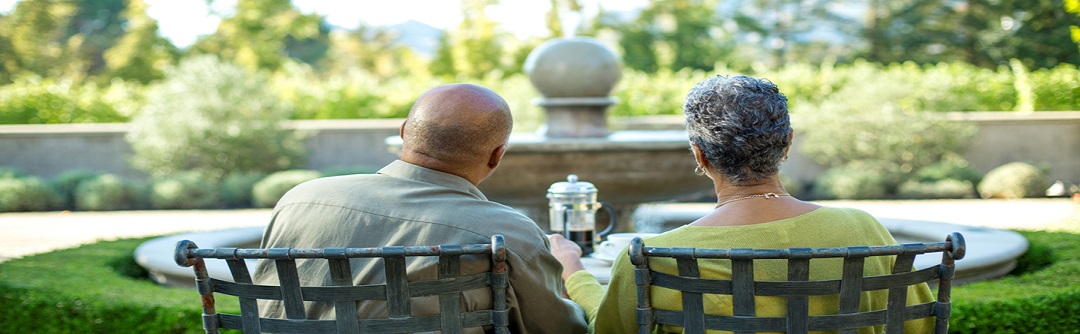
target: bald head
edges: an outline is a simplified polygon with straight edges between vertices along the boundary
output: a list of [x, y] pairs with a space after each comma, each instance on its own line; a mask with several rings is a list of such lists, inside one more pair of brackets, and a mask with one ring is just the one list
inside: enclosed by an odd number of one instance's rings
[[469, 84], [449, 84], [430, 89], [419, 97], [413, 106], [401, 131], [403, 140], [403, 159], [432, 169], [431, 164], [442, 165], [446, 168], [467, 168], [488, 163], [494, 150], [506, 144], [512, 128], [512, 117], [507, 103], [495, 92], [480, 86]]

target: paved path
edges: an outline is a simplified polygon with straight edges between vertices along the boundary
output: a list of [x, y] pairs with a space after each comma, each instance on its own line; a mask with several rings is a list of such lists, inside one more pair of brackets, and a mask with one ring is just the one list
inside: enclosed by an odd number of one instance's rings
[[[8, 259], [105, 240], [168, 234], [181, 232], [210, 230], [263, 225], [269, 220], [271, 211], [267, 208], [241, 210], [130, 211], [100, 212], [0, 213], [0, 262]], [[1033, 200], [933, 200], [911, 201], [821, 201], [822, 205], [862, 208], [876, 217], [934, 221], [965, 225], [1018, 229], [1043, 229], [1080, 231], [1080, 204], [1066, 199], [1037, 199]], [[676, 204], [710, 206], [712, 204]]]

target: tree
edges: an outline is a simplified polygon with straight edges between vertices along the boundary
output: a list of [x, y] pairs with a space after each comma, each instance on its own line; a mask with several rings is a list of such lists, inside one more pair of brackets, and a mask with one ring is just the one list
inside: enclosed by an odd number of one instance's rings
[[453, 77], [457, 72], [454, 67], [454, 57], [452, 49], [453, 46], [450, 34], [449, 32], [444, 31], [440, 37], [437, 49], [433, 59], [429, 65], [429, 70], [433, 75], [445, 77]]
[[[827, 49], [834, 44], [848, 44], [848, 34], [857, 31], [858, 23], [854, 19], [837, 13], [829, 7], [830, 2], [822, 0], [742, 0], [725, 4], [724, 8], [732, 8], [730, 17], [724, 16], [725, 20], [735, 23], [732, 34], [738, 36], [740, 45], [753, 45], [757, 52], [764, 52], [767, 56], [769, 65], [775, 67], [794, 61], [819, 63], [827, 57], [844, 56], [836, 51], [817, 52], [813, 57], [807, 57], [811, 50]], [[822, 35], [826, 37], [813, 37]]]
[[180, 52], [167, 40], [158, 35], [158, 23], [146, 14], [147, 4], [142, 0], [128, 0], [128, 4], [123, 14], [126, 25], [126, 31], [116, 44], [104, 53], [104, 58], [110, 77], [132, 80], [145, 83], [162, 78], [164, 69], [175, 62]]
[[202, 53], [215, 54], [241, 65], [250, 70], [266, 69], [277, 70], [289, 55], [286, 42], [291, 38], [297, 40], [315, 39], [313, 40], [328, 39], [321, 28], [321, 17], [317, 15], [304, 15], [293, 7], [290, 0], [238, 0], [235, 14], [223, 20], [214, 34], [199, 40], [192, 47], [192, 53]]
[[463, 19], [456, 30], [452, 32], [451, 39], [453, 43], [451, 48], [454, 64], [454, 69], [460, 74], [476, 78], [481, 77], [492, 71], [503, 68], [501, 60], [503, 47], [500, 41], [500, 36], [497, 29], [498, 24], [488, 16], [485, 11], [488, 6], [495, 4], [498, 0], [461, 0]]
[[617, 16], [602, 12], [597, 19], [600, 29], [609, 29], [620, 32], [619, 41], [627, 67], [647, 72], [654, 72], [662, 68], [677, 71], [686, 68], [704, 70], [712, 70], [715, 64], [719, 60], [731, 49], [732, 43], [727, 33], [717, 25], [718, 20], [714, 12], [717, 4], [715, 0], [678, 0], [668, 1], [652, 0], [635, 20], [628, 22], [620, 22]]
[[65, 73], [65, 64], [70, 64], [73, 53], [65, 37], [67, 25], [76, 9], [72, 3], [50, 0], [26, 0], [18, 3], [13, 11], [5, 20], [2, 33], [10, 46], [10, 58], [4, 57], [4, 68], [13, 75], [28, 73], [46, 77], [58, 77]]
[[324, 62], [331, 72], [343, 72], [354, 68], [358, 68], [382, 78], [386, 78], [406, 73], [414, 67], [417, 60], [411, 49], [398, 43], [397, 37], [393, 32], [380, 28], [374, 28], [362, 24], [352, 31], [333, 35], [331, 39], [331, 50]]
[[1070, 22], [1076, 23], [1076, 15], [1068, 15], [1067, 9], [1055, 0], [913, 0], [897, 1], [871, 0], [867, 14], [867, 22], [863, 34], [869, 45], [866, 56], [870, 60], [883, 63], [909, 61], [928, 63], [962, 61], [988, 68], [1007, 65], [1012, 58], [1020, 59], [1029, 68], [1047, 68], [1062, 63], [1080, 64], [1080, 55], [1070, 36]]

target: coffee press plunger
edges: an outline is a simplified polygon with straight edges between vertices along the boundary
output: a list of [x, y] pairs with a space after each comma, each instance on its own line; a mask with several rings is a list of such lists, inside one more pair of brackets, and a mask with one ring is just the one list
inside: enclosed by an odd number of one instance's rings
[[[548, 190], [550, 231], [561, 234], [568, 239], [577, 243], [582, 249], [584, 255], [591, 254], [600, 237], [605, 235], [612, 231], [616, 224], [616, 215], [611, 205], [597, 201], [597, 188], [591, 183], [578, 180], [577, 174], [569, 174], [566, 182], [555, 182]], [[596, 212], [602, 208], [607, 212], [609, 217], [609, 222], [606, 228], [598, 233], [596, 231]]]

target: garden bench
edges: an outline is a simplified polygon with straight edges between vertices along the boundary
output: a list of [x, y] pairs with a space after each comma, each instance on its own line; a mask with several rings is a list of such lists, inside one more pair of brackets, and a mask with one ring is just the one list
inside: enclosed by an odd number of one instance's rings
[[[883, 325], [887, 333], [903, 333], [904, 320], [936, 317], [935, 333], [947, 333], [950, 310], [950, 293], [955, 261], [964, 257], [965, 243], [961, 233], [953, 232], [942, 242], [879, 246], [856, 246], [837, 248], [747, 249], [711, 249], [646, 247], [640, 238], [634, 238], [629, 249], [630, 260], [634, 264], [637, 288], [639, 333], [651, 333], [657, 324], [680, 326], [688, 333], [704, 333], [706, 329], [732, 331], [736, 333], [772, 332], [805, 333], [818, 330], [857, 333], [857, 328]], [[809, 281], [809, 267], [811, 259], [843, 258], [841, 279]], [[755, 260], [785, 260], [787, 268], [787, 281], [755, 281], [753, 267]], [[653, 287], [661, 287], [678, 291], [682, 298], [682, 311], [659, 309], [651, 305], [649, 290]], [[704, 279], [699, 277], [699, 259], [730, 259], [731, 279]], [[777, 296], [786, 298], [786, 316], [778, 317], [756, 316], [755, 296]], [[938, 289], [936, 301], [907, 306], [908, 286], [935, 281]], [[732, 299], [732, 316], [704, 314], [703, 294], [729, 295]], [[835, 315], [809, 315], [809, 296], [839, 295], [839, 310]], [[863, 277], [865, 259], [879, 256], [896, 256], [891, 274]], [[861, 291], [888, 290], [887, 309], [859, 311]], [[678, 268], [678, 276], [655, 271], [649, 267], [649, 258], [673, 258]], [[942, 262], [927, 268], [913, 270], [912, 264], [917, 254], [942, 252]]]
[[[497, 333], [508, 333], [507, 302], [506, 295], [507, 281], [506, 250], [502, 235], [494, 235], [491, 244], [448, 245], [405, 247], [296, 249], [292, 248], [249, 249], [227, 248], [199, 249], [193, 241], [185, 240], [177, 242], [175, 257], [177, 265], [194, 268], [197, 289], [202, 298], [202, 321], [206, 333], [218, 333], [219, 328], [239, 329], [246, 333], [394, 333], [440, 331], [444, 333], [461, 333], [466, 327], [492, 326]], [[334, 286], [301, 286], [296, 267], [296, 259], [325, 259]], [[349, 259], [372, 258], [383, 260], [387, 283], [354, 285]], [[407, 281], [406, 259], [413, 257], [438, 257], [439, 275], [437, 280]], [[280, 284], [276, 286], [253, 284], [245, 259], [274, 260]], [[486, 288], [491, 291], [493, 309], [468, 312], [461, 311], [461, 292]], [[439, 296], [439, 314], [432, 316], [412, 316], [410, 309], [410, 297]], [[384, 300], [387, 306], [388, 318], [357, 319], [356, 303], [364, 300]], [[489, 271], [466, 275], [460, 275], [462, 255], [477, 254], [490, 256], [491, 264]], [[335, 320], [321, 320], [307, 319], [303, 301], [325, 302], [334, 304]], [[287, 319], [260, 318], [257, 299], [282, 301]], [[216, 312], [214, 292], [239, 297], [241, 314], [225, 314]], [[232, 274], [232, 282], [207, 276], [204, 259], [218, 259], [226, 261]]]

